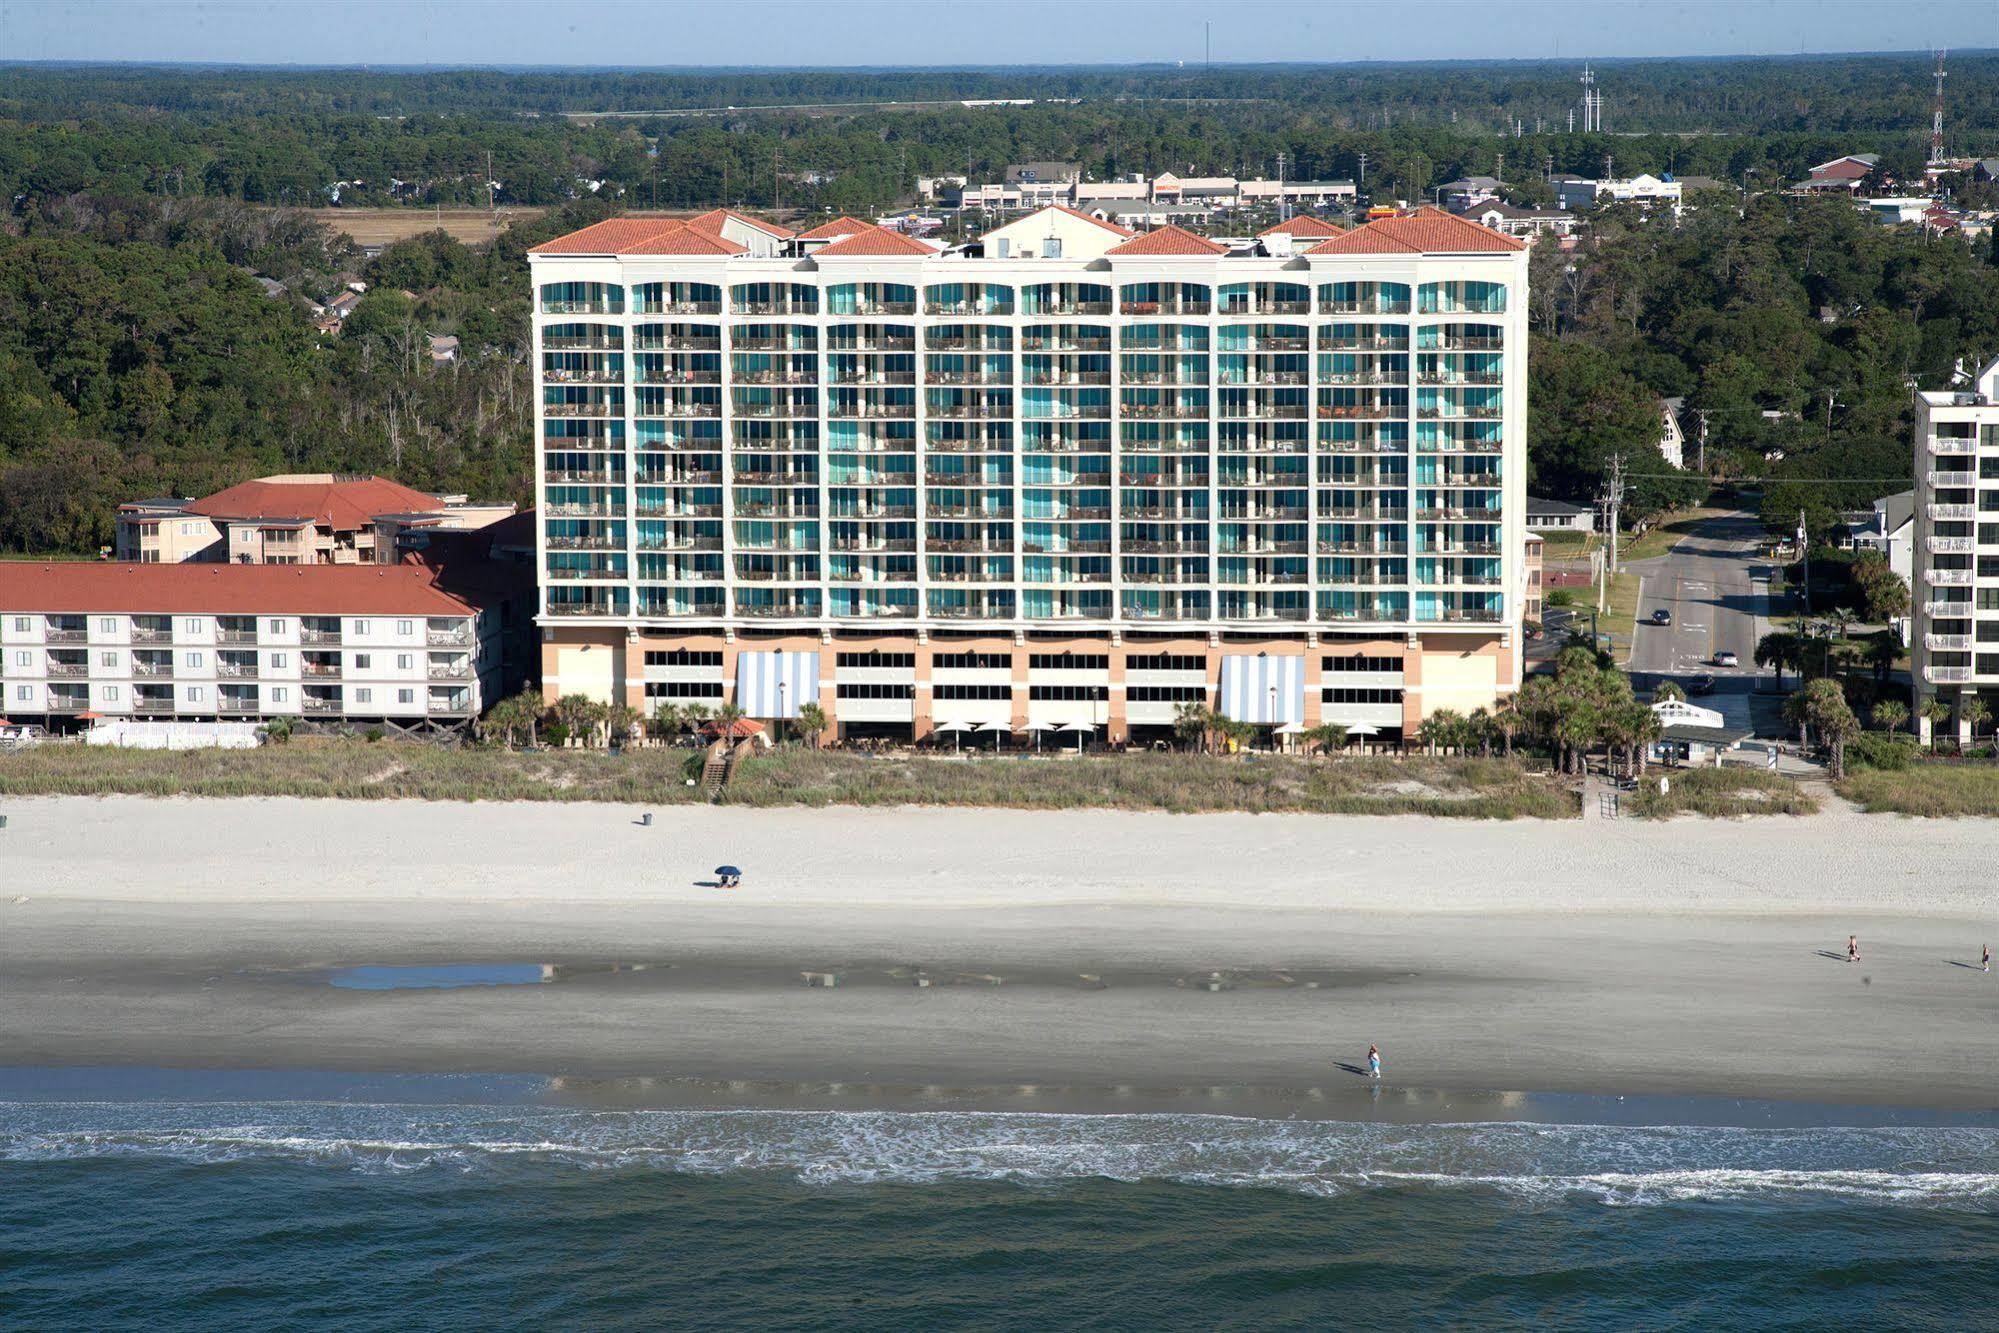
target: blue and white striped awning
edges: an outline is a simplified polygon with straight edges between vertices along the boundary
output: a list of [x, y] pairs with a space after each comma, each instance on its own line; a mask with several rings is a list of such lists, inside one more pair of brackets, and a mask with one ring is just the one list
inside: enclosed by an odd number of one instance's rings
[[1229, 655], [1222, 658], [1218, 710], [1229, 719], [1257, 724], [1303, 723], [1304, 713], [1304, 661], [1301, 656]]
[[796, 719], [803, 704], [819, 702], [820, 662], [817, 652], [743, 652], [737, 658], [736, 703], [746, 716], [761, 719]]

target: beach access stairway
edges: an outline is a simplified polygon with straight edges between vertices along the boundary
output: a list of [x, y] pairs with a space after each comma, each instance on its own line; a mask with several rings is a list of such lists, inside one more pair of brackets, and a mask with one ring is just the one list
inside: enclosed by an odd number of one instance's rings
[[719, 738], [707, 747], [700, 783], [705, 798], [711, 802], [717, 799], [733, 777], [739, 762], [755, 753], [754, 738], [747, 736], [732, 742]]

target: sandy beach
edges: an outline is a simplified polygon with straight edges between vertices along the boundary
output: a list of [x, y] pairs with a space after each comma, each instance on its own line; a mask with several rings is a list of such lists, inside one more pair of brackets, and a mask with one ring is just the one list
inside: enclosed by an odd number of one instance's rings
[[[1562, 826], [1394, 818], [928, 811], [664, 809], [644, 828], [635, 807], [51, 798], [9, 801], [0, 842], [0, 1064], [547, 1073], [568, 1076], [1059, 1089], [1114, 1098], [1138, 1088], [1353, 1088], [1368, 1042], [1379, 1042], [1398, 1088], [1746, 1097], [1953, 1109], [1999, 1105], [1999, 977], [1976, 970], [1980, 943], [1999, 936], [1999, 824], [1858, 817]], [[451, 990], [349, 991], [327, 981], [342, 966], [449, 963], [545, 963], [546, 984]], [[747, 871], [741, 890], [718, 890], [709, 871], [726, 860]], [[1851, 931], [1862, 937], [1858, 967], [1837, 957]], [[807, 988], [805, 971], [838, 973], [836, 989]]]

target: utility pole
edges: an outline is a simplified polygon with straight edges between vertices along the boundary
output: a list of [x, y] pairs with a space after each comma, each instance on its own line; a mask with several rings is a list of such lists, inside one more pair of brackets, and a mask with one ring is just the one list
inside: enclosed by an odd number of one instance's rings
[[486, 165], [487, 189], [489, 197], [489, 212], [496, 213], [496, 196], [494, 188], [492, 162], [492, 154], [489, 149], [486, 155]]
[[1941, 163], [1944, 159], [1943, 145], [1944, 81], [1947, 76], [1945, 68], [1946, 50], [1937, 50], [1935, 60], [1935, 94], [1929, 162], [1933, 166]]
[[1805, 613], [1810, 614], [1810, 569], [1805, 510], [1802, 507], [1799, 511], [1797, 534], [1800, 550], [1803, 560], [1804, 577], [1801, 586], [1802, 608]]
[[1614, 455], [1608, 466], [1606, 479], [1599, 493], [1599, 505], [1605, 516], [1606, 528], [1607, 556], [1599, 588], [1598, 611], [1607, 610], [1608, 587], [1617, 572], [1620, 511], [1625, 492], [1623, 472], [1624, 464], [1621, 455]]
[[1696, 413], [1700, 422], [1698, 441], [1698, 469], [1704, 476], [1706, 473], [1705, 451], [1708, 438], [1710, 409], [1697, 409]]
[[1363, 150], [1358, 156], [1358, 186], [1361, 190], [1365, 190], [1365, 173], [1369, 155]]

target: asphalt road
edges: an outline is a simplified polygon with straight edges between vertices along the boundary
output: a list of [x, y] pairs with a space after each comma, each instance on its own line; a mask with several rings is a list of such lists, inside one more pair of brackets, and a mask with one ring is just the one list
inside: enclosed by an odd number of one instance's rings
[[[1728, 726], [1754, 728], [1759, 735], [1782, 735], [1783, 730], [1773, 678], [1754, 666], [1754, 648], [1767, 627], [1769, 579], [1775, 570], [1757, 551], [1765, 533], [1755, 515], [1735, 511], [1702, 522], [1664, 556], [1624, 564], [1642, 577], [1630, 670], [1636, 687], [1647, 691], [1664, 678], [1688, 686], [1703, 673], [1716, 678], [1714, 694], [1692, 697], [1692, 702], [1721, 711]], [[1713, 664], [1717, 653], [1733, 651], [1741, 663], [1732, 669]], [[1672, 613], [1672, 625], [1653, 625], [1650, 618], [1660, 608]], [[1766, 694], [1756, 695], [1759, 680]]]

